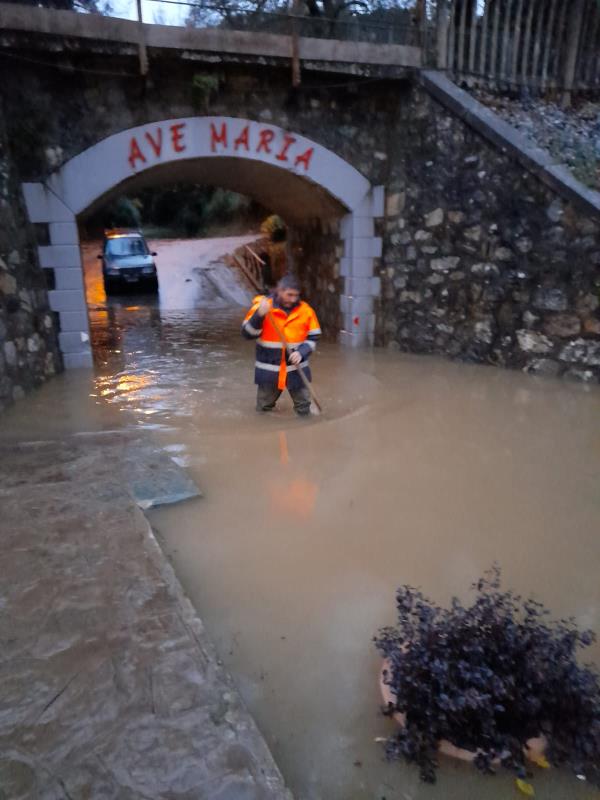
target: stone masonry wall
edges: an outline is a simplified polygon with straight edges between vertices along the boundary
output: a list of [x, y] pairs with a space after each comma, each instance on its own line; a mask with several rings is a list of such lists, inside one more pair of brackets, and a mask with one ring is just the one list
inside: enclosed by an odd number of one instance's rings
[[[80, 55], [85, 72], [41, 69], [19, 61], [0, 87], [12, 113], [6, 116], [14, 158], [22, 180], [39, 180], [68, 159], [111, 133], [155, 120], [195, 114], [231, 115], [270, 123], [309, 136], [353, 165], [375, 186], [384, 185], [387, 196], [382, 255], [376, 266], [381, 282], [376, 335], [377, 344], [418, 353], [437, 353], [455, 358], [589, 380], [600, 380], [600, 225], [563, 200], [505, 153], [439, 104], [414, 81], [366, 81], [314, 73], [298, 93], [290, 90], [289, 69], [253, 64], [182, 62], [165, 54], [153, 56], [150, 83], [129, 74], [131, 60], [116, 53], [111, 60], [112, 75], [95, 76], [94, 69], [106, 71], [103, 57]], [[303, 281], [328, 333], [338, 327], [341, 288], [339, 240], [335, 220], [314, 220], [296, 232], [295, 243], [303, 250]], [[193, 77], [208, 73], [218, 78], [218, 88], [207, 97], [197, 97]], [[71, 51], [68, 63], [77, 67], [79, 57]]]
[[[75, 155], [109, 135], [134, 126], [175, 117], [211, 114], [245, 118], [277, 126], [310, 137], [354, 166], [375, 185], [383, 184], [388, 170], [386, 150], [393, 113], [387, 82], [366, 82], [338, 75], [310, 74], [300, 92], [291, 91], [289, 69], [249, 64], [189, 62], [154, 53], [151, 62], [151, 80], [146, 82], [132, 74], [131, 57], [111, 57], [111, 75], [106, 75], [106, 59], [92, 54], [80, 58], [72, 51], [68, 56], [69, 65], [81, 65], [86, 71], [41, 70], [25, 61], [18, 61], [0, 89], [13, 112], [7, 122], [21, 179], [39, 181]], [[311, 300], [320, 308], [323, 327], [331, 335], [338, 331], [343, 280], [339, 277], [341, 252], [337, 235], [332, 232], [337, 220], [310, 218], [310, 211], [304, 228], [295, 225], [306, 252], [305, 267], [298, 261]], [[219, 87], [207, 97], [199, 97], [194, 85], [196, 75], [209, 75], [216, 79]], [[62, 65], [67, 54], [56, 52], [53, 57]], [[94, 72], [95, 68], [102, 72], [100, 79]]]
[[[116, 55], [111, 57], [111, 75], [106, 74], [106, 58], [91, 55], [79, 60], [71, 53], [67, 63], [73, 67], [81, 66], [86, 72], [48, 68], [43, 70], [24, 61], [16, 61], [13, 68], [4, 78], [0, 91], [12, 112], [7, 121], [14, 155], [22, 180], [40, 180], [76, 154], [112, 134], [134, 126], [171, 118], [206, 114], [239, 117], [279, 126], [314, 139], [353, 165], [375, 185], [382, 183], [387, 171], [387, 141], [391, 116], [388, 84], [384, 82], [361, 83], [352, 78], [317, 73], [311, 75], [300, 92], [291, 92], [289, 69], [252, 64], [206, 63], [153, 56], [149, 83], [131, 74], [133, 60]], [[200, 96], [194, 86], [195, 79], [211, 75], [219, 87], [207, 96]], [[57, 63], [61, 63], [61, 53], [55, 53]]]
[[343, 253], [343, 245], [340, 240], [339, 225], [336, 221], [328, 222], [324, 221], [305, 228], [299, 228], [291, 230], [294, 265], [302, 282], [303, 295], [309, 299], [317, 314], [325, 337], [334, 340], [341, 327], [340, 297], [343, 293], [343, 280], [339, 273], [339, 263]]
[[61, 357], [58, 349], [54, 315], [49, 309], [47, 292], [42, 272], [38, 265], [35, 235], [26, 218], [21, 191], [9, 150], [0, 106], [0, 411], [61, 369]]
[[382, 312], [378, 321], [377, 342], [411, 352], [444, 354], [459, 359], [519, 368], [529, 372], [568, 376], [589, 381], [600, 379], [600, 225], [564, 201], [516, 163], [515, 159], [493, 146], [416, 86], [410, 103], [402, 106], [392, 160], [401, 167], [392, 175], [388, 188], [382, 268]]

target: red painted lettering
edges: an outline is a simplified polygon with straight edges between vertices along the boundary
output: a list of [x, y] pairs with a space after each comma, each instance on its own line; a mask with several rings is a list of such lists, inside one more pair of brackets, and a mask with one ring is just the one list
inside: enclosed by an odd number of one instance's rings
[[304, 153], [296, 157], [294, 164], [295, 168], [301, 164], [304, 164], [305, 171], [308, 171], [309, 165], [313, 154], [314, 148], [310, 147]]
[[237, 151], [239, 147], [244, 146], [247, 152], [249, 149], [249, 127], [245, 126], [240, 135], [235, 139], [234, 144], [234, 149]]
[[294, 137], [285, 133], [283, 145], [280, 151], [276, 156], [277, 160], [284, 161], [288, 161], [287, 152], [289, 148], [296, 140]]
[[270, 144], [275, 137], [275, 133], [271, 130], [261, 130], [259, 134], [259, 143], [256, 149], [256, 153], [263, 151], [269, 154], [271, 153]]
[[184, 141], [183, 142], [184, 136], [181, 129], [185, 129], [186, 123], [179, 123], [170, 126], [171, 134], [171, 138], [173, 150], [178, 153], [186, 150], [186, 145]]
[[158, 157], [161, 155], [162, 147], [162, 129], [158, 127], [156, 134], [156, 140], [150, 132], [145, 132], [145, 137], [152, 149], [155, 155]]
[[222, 144], [226, 149], [227, 145], [227, 125], [224, 121], [221, 126], [220, 134], [218, 134], [213, 123], [212, 122], [210, 126], [211, 130], [211, 151], [215, 153], [217, 144]]
[[135, 169], [136, 161], [140, 160], [144, 163], [146, 163], [146, 159], [139, 146], [135, 137], [132, 137], [130, 143], [130, 147], [128, 160], [132, 169]]

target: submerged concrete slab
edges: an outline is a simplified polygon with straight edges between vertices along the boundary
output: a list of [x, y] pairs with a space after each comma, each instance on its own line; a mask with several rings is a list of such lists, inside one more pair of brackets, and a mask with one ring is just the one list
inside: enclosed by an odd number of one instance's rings
[[201, 496], [201, 492], [196, 485], [178, 465], [163, 450], [141, 440], [126, 448], [122, 455], [126, 469], [128, 485], [132, 496], [138, 506], [144, 510]]
[[[3, 795], [14, 800], [29, 798], [149, 798], [290, 800], [290, 796], [266, 746], [173, 573], [131, 495], [130, 458], [138, 458], [145, 448], [118, 434], [104, 434], [0, 449], [0, 529], [2, 582], [0, 626], [2, 694], [0, 700], [0, 782]], [[150, 471], [160, 473], [163, 467], [151, 459]]]

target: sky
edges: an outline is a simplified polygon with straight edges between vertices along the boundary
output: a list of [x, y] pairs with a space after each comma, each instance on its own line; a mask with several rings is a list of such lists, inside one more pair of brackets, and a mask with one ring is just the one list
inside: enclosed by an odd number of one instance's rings
[[[188, 6], [178, 5], [173, 5], [168, 3], [152, 0], [142, 0], [142, 14], [144, 22], [153, 23], [159, 23], [169, 25], [183, 25], [190, 10]], [[137, 7], [136, 0], [110, 0], [111, 11], [109, 15], [116, 17], [128, 19], [137, 19]]]
[[[190, 10], [189, 5], [178, 5], [158, 0], [142, 0], [142, 13], [144, 22], [171, 25], [184, 25]], [[111, 8], [109, 16], [130, 19], [137, 19], [137, 7], [136, 0], [108, 0]], [[477, 0], [477, 14], [482, 15], [485, 5], [484, 0]], [[413, 4], [404, 2], [398, 5], [409, 5]], [[193, 0], [185, 0], [190, 3]]]
[[[142, 13], [144, 22], [171, 25], [184, 25], [190, 10], [189, 5], [178, 5], [158, 0], [142, 0]], [[137, 9], [136, 0], [108, 0], [111, 8], [109, 16], [130, 19], [137, 19]], [[482, 13], [484, 5], [484, 0], [478, 0], [478, 13]], [[397, 4], [400, 6], [412, 5], [413, 0], [406, 0]], [[186, 0], [187, 3], [193, 0]]]

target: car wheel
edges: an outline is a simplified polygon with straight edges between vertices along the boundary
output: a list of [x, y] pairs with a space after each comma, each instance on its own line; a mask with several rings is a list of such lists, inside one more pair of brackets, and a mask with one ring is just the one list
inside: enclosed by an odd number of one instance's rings
[[118, 283], [112, 279], [105, 276], [104, 279], [104, 287], [106, 295], [113, 295], [118, 293], [120, 288]]

